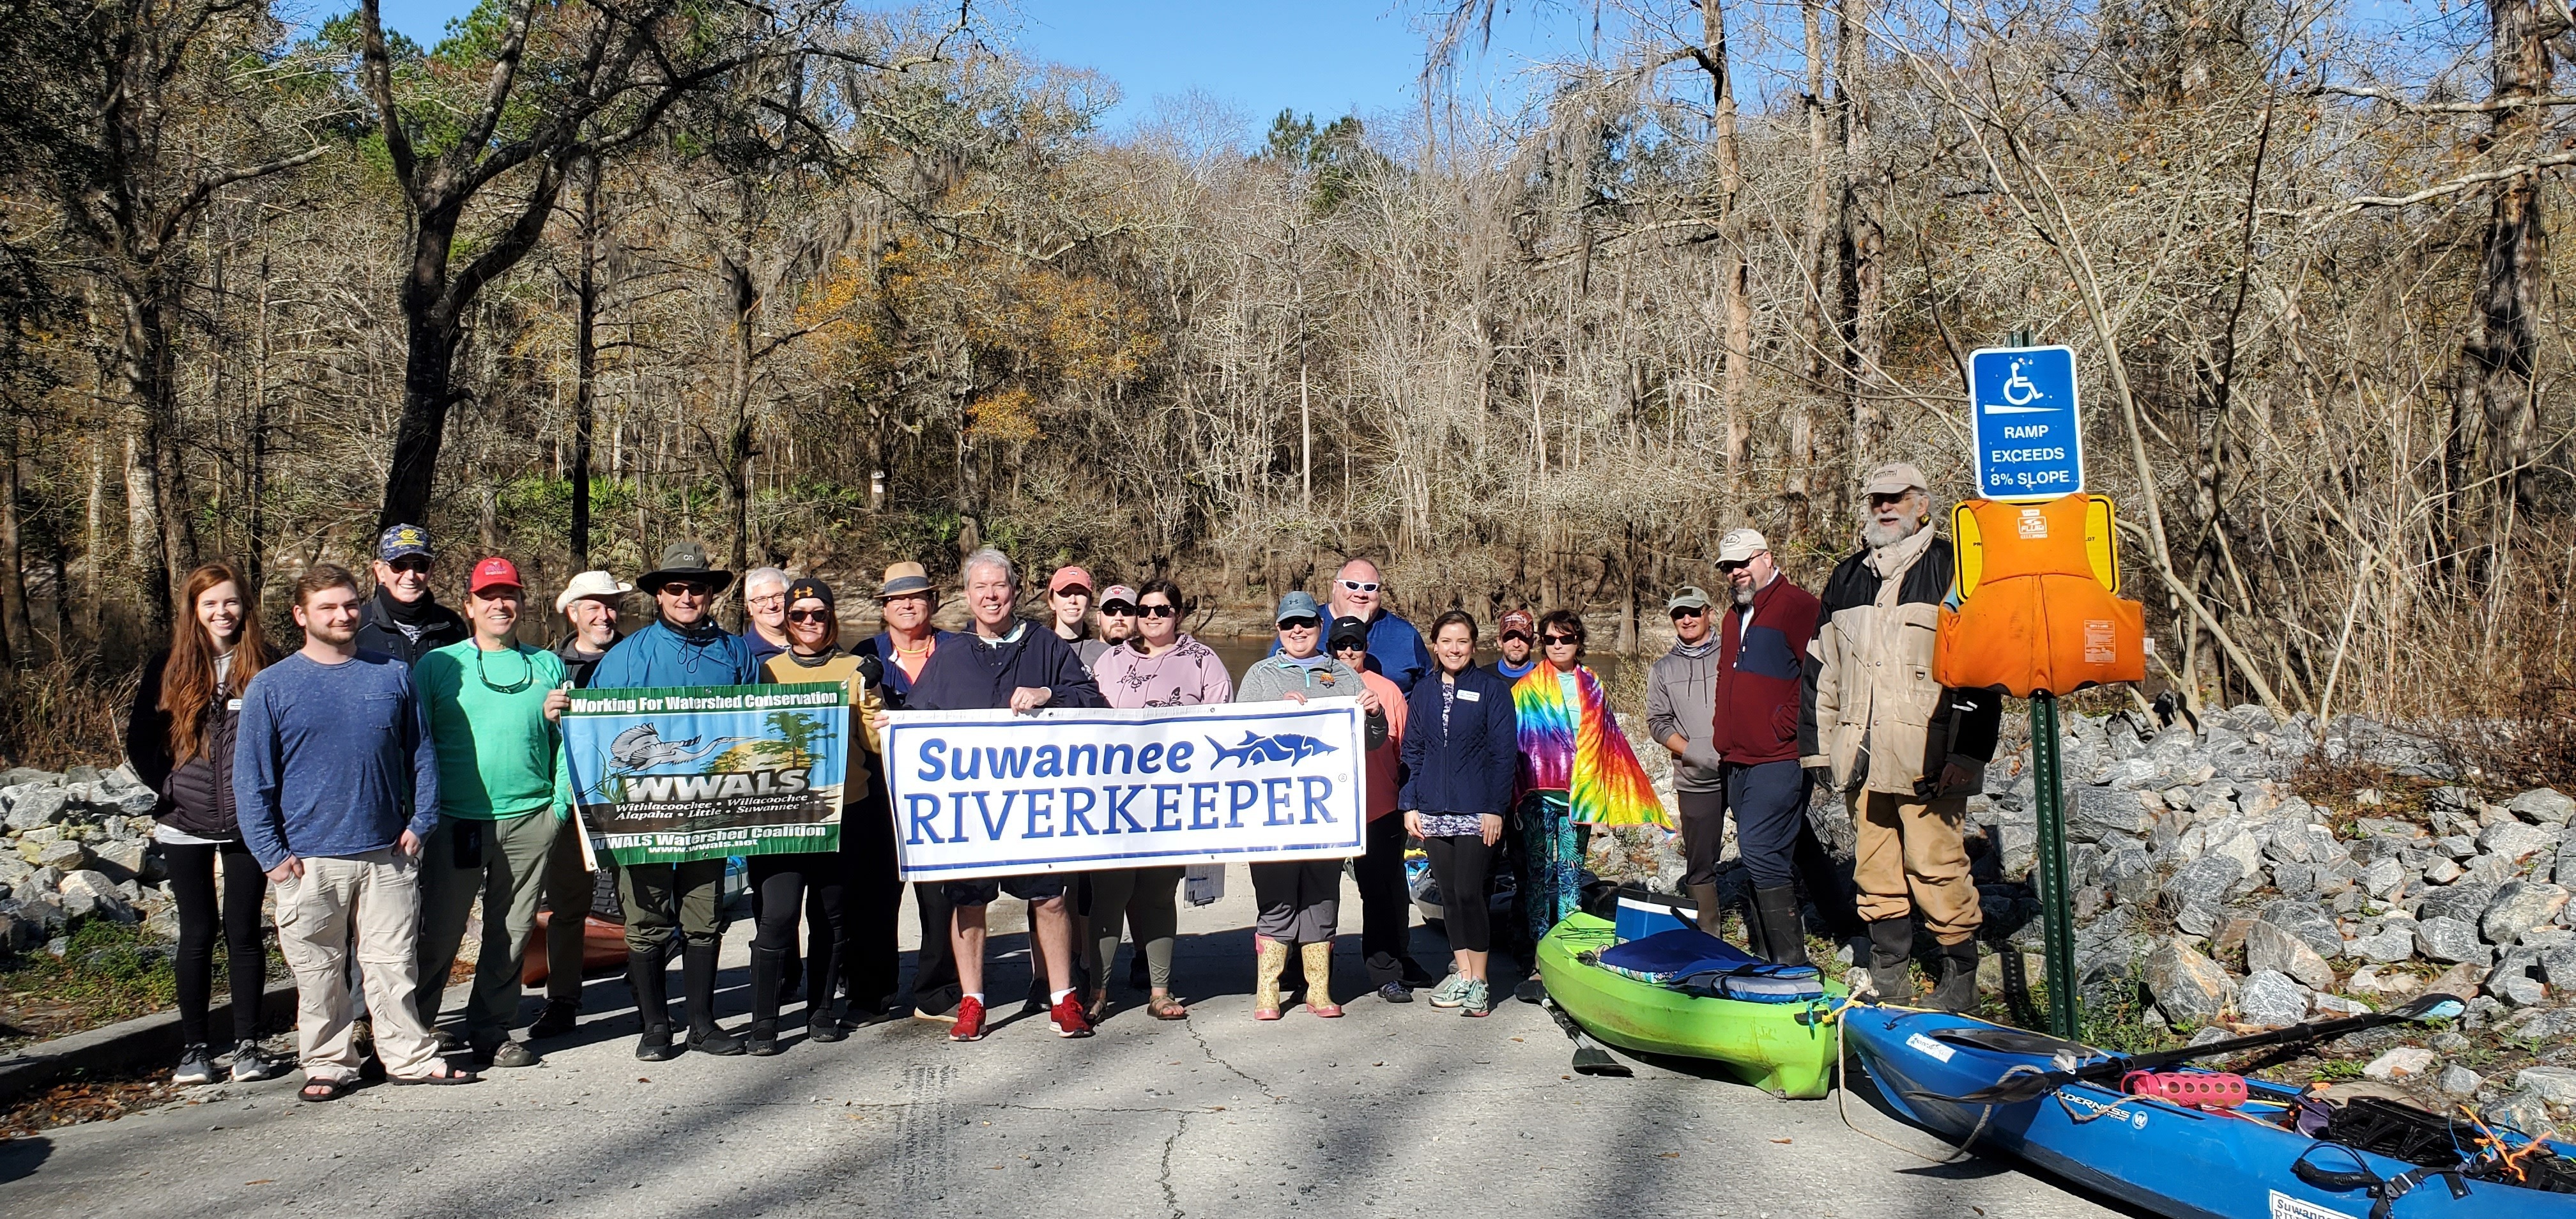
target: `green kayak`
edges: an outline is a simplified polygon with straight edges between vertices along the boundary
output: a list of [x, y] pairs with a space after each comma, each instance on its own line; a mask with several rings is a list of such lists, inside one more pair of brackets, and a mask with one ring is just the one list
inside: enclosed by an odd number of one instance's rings
[[1617, 942], [1613, 923], [1578, 912], [1557, 925], [1537, 946], [1538, 967], [1551, 998], [1575, 1021], [1600, 1040], [1628, 1050], [1720, 1061], [1747, 1083], [1790, 1099], [1815, 1099], [1828, 1095], [1836, 1043], [1829, 1015], [1846, 988], [1827, 980], [1824, 1001], [1771, 1003], [1699, 996], [1626, 977], [1580, 959], [1581, 954], [1607, 949]]

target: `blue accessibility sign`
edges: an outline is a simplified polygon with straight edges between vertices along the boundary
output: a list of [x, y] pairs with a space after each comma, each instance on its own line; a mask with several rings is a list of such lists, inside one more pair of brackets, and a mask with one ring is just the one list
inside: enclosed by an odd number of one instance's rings
[[2060, 346], [1977, 349], [1970, 357], [1975, 471], [1979, 496], [1997, 500], [2046, 500], [2085, 489], [2078, 392], [2072, 349]]

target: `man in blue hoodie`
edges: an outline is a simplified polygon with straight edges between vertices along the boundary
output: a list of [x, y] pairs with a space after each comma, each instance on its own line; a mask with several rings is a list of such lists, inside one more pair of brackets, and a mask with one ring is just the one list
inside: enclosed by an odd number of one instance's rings
[[[715, 1025], [713, 994], [723, 929], [720, 901], [725, 865], [721, 858], [673, 864], [632, 864], [618, 868], [619, 897], [627, 913], [628, 975], [643, 1026], [635, 1055], [646, 1061], [665, 1061], [681, 1052], [673, 1043], [664, 981], [672, 929], [676, 923], [683, 939], [684, 1003], [689, 1024], [686, 1048], [717, 1055], [741, 1055], [745, 1047]], [[592, 672], [591, 689], [750, 686], [762, 681], [746, 641], [717, 627], [709, 612], [714, 598], [732, 583], [732, 573], [711, 568], [703, 544], [687, 540], [667, 547], [658, 568], [638, 578], [636, 588], [655, 597], [658, 620], [615, 644]]]
[[419, 862], [423, 842], [437, 823], [440, 804], [437, 755], [409, 668], [401, 659], [356, 646], [362, 604], [354, 577], [338, 565], [316, 564], [298, 581], [293, 616], [306, 635], [301, 650], [261, 671], [243, 690], [232, 778], [243, 842], [274, 885], [280, 948], [298, 985], [298, 1039], [305, 1101], [332, 1101], [354, 1085], [361, 1058], [351, 1031], [354, 1015], [348, 966], [353, 950], [375, 1017], [374, 1047], [390, 1078], [405, 1083], [472, 1083], [475, 1075], [446, 1066], [415, 1005], [416, 988], [444, 982], [416, 978]]
[[[987, 548], [967, 557], [962, 572], [974, 629], [963, 636], [945, 636], [915, 679], [903, 705], [909, 710], [1007, 709], [1022, 714], [1046, 707], [1099, 707], [1105, 704], [1092, 678], [1071, 645], [1044, 626], [1016, 616], [1018, 586], [1014, 566], [1000, 551]], [[986, 907], [1004, 891], [1027, 902], [1049, 981], [1050, 1024], [1061, 1037], [1086, 1037], [1093, 1032], [1071, 976], [1076, 951], [1066, 898], [1067, 873], [949, 882], [944, 891], [954, 909], [951, 944], [963, 993], [949, 1037], [960, 1042], [978, 1040], [984, 1035], [983, 964]]]

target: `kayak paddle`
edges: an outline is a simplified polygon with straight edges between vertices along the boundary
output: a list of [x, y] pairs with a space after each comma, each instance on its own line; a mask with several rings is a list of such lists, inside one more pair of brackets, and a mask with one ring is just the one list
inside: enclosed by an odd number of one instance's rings
[[1932, 1099], [1964, 1104], [2007, 1105], [2037, 1099], [2068, 1083], [2115, 1081], [2134, 1071], [2154, 1071], [2175, 1064], [2265, 1047], [2325, 1041], [2362, 1031], [2399, 1023], [2458, 1017], [2465, 1007], [2455, 996], [2437, 993], [2425, 995], [2399, 1009], [2321, 1022], [2308, 1022], [2269, 1032], [2139, 1055], [2110, 1055], [2102, 1061], [2067, 1069], [2009, 1075], [1992, 1085], [1963, 1096], [1947, 1097], [1929, 1093], [1909, 1093]]
[[1543, 1000], [1543, 1004], [1561, 1028], [1577, 1044], [1571, 1066], [1576, 1073], [1626, 1078], [1632, 1076], [1632, 1070], [1613, 1056], [1592, 1037], [1550, 997]]

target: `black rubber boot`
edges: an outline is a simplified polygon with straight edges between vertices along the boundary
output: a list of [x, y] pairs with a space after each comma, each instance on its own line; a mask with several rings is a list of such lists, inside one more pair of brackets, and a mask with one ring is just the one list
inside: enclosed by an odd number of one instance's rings
[[[753, 1019], [747, 1034], [747, 1050], [751, 1055], [768, 1056], [778, 1053], [777, 1031], [781, 989], [779, 979], [784, 968], [786, 953], [779, 949], [768, 949], [755, 945], [750, 948], [750, 970]], [[696, 1039], [693, 1022], [693, 1044]]]
[[1940, 978], [1926, 1004], [1941, 1011], [1964, 1014], [1971, 1013], [1978, 1007], [1977, 975], [1979, 956], [1974, 938], [1955, 944], [1941, 946], [1939, 960]]
[[1912, 949], [1913, 929], [1910, 917], [1876, 921], [1869, 924], [1871, 947], [1869, 974], [1879, 1002], [1884, 1004], [1911, 1005], [1914, 997], [1907, 967]]
[[677, 1056], [680, 1050], [673, 1044], [665, 984], [665, 973], [668, 949], [666, 944], [649, 951], [630, 951], [627, 978], [636, 1003], [641, 1031], [635, 1054], [643, 1061], [665, 1061]]
[[1806, 966], [1811, 964], [1805, 945], [1804, 927], [1794, 885], [1785, 885], [1756, 890], [1755, 905], [1759, 911], [1764, 945], [1762, 953], [1772, 964]]
[[685, 943], [683, 947], [684, 1003], [688, 1020], [687, 1046], [690, 1050], [717, 1056], [739, 1055], [745, 1052], [742, 1042], [720, 1030], [715, 1021], [713, 1009], [719, 945], [714, 943]]
[[820, 1043], [843, 1040], [844, 1030], [836, 1009], [836, 997], [847, 971], [851, 944], [847, 938], [829, 941], [818, 941], [809, 946], [806, 981], [807, 1006], [806, 1017], [809, 1038]]

